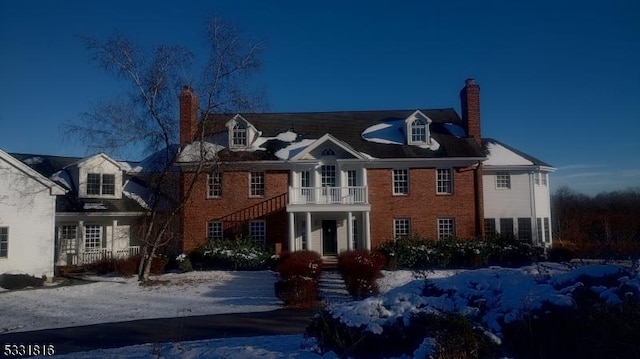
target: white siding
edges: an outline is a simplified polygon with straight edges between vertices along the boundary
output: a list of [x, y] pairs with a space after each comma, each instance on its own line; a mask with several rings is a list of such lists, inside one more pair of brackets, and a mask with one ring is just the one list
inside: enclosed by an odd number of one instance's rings
[[483, 176], [484, 200], [484, 218], [507, 218], [532, 217], [531, 198], [531, 190], [529, 177], [529, 173], [525, 172], [511, 172], [511, 189], [496, 189], [496, 177], [495, 172], [486, 172]]
[[8, 256], [0, 259], [0, 273], [13, 272], [20, 272], [39, 277], [44, 275], [48, 278], [52, 278], [54, 269], [54, 227], [55, 195], [51, 195], [50, 188], [37, 181], [0, 157], [0, 227], [8, 227]]

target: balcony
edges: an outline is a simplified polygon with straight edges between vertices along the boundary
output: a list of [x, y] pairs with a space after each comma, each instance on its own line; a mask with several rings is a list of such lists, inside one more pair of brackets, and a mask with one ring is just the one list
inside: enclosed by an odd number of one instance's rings
[[363, 186], [354, 186], [350, 187], [289, 187], [289, 205], [361, 205], [368, 204], [368, 200], [367, 187]]

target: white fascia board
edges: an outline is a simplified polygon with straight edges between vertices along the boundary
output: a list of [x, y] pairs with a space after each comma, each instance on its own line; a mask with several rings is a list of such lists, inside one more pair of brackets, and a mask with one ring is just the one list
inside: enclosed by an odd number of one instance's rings
[[346, 143], [337, 139], [327, 132], [326, 134], [321, 137], [308, 146], [302, 151], [292, 157], [289, 161], [296, 161], [305, 155], [309, 153], [323, 144], [328, 141], [332, 142], [334, 144], [353, 156], [358, 159], [366, 159], [365, 157]]
[[80, 167], [87, 162], [88, 162], [96, 158], [100, 157], [111, 163], [115, 166], [119, 168], [121, 170], [125, 170], [126, 168], [124, 164], [119, 161], [117, 161], [113, 159], [104, 153], [100, 152], [100, 153], [83, 158], [79, 160], [64, 167], [65, 169], [74, 166]]
[[33, 169], [24, 163], [15, 158], [4, 151], [0, 148], [0, 158], [5, 160], [9, 164], [26, 175], [30, 177], [41, 184], [49, 189], [51, 195], [63, 195], [67, 193], [67, 190], [61, 186]]
[[539, 171], [546, 172], [555, 172], [557, 168], [545, 166], [531, 165], [504, 165], [500, 166], [488, 165], [483, 165], [483, 170], [489, 172], [506, 171], [510, 171], [541, 172]]

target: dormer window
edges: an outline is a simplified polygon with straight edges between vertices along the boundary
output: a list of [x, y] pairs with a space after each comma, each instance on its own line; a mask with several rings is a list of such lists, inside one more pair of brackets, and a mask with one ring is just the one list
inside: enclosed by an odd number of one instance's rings
[[98, 196], [106, 195], [107, 196], [111, 196], [115, 195], [115, 174], [111, 174], [87, 173], [86, 191], [87, 195]]
[[246, 124], [241, 122], [237, 122], [232, 129], [232, 136], [231, 143], [232, 147], [247, 147], [247, 128]]
[[412, 122], [410, 126], [411, 132], [411, 143], [426, 143], [427, 139], [426, 122], [422, 119], [417, 119]]

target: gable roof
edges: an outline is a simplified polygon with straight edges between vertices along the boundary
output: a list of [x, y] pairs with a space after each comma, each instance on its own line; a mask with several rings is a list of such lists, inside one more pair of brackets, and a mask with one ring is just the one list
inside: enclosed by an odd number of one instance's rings
[[500, 141], [490, 138], [483, 138], [483, 146], [487, 153], [487, 159], [483, 164], [487, 166], [534, 166], [547, 167], [554, 170], [553, 166], [534, 157], [512, 147]]
[[[0, 149], [0, 158], [18, 170], [22, 172], [33, 179], [49, 189], [51, 195], [64, 195], [67, 191], [63, 187], [46, 177], [18, 159], [10, 154]], [[35, 163], [40, 162], [39, 158], [32, 161]]]
[[[389, 144], [372, 142], [363, 138], [363, 131], [377, 124], [394, 121], [403, 121], [416, 112], [416, 110], [317, 112], [291, 113], [243, 113], [242, 117], [249, 122], [260, 132], [260, 136], [271, 138], [261, 146], [264, 151], [254, 151], [250, 154], [244, 154], [242, 159], [261, 160], [277, 160], [276, 151], [292, 144], [275, 138], [280, 134], [289, 131], [297, 134], [296, 142], [304, 140], [316, 140], [329, 133], [336, 139], [349, 145], [352, 149], [370, 157], [383, 159], [400, 158], [484, 157], [483, 151], [472, 139], [454, 134], [447, 128], [453, 125], [458, 128], [462, 127], [462, 121], [453, 108], [445, 109], [420, 109], [419, 111], [432, 120], [430, 130], [432, 138], [441, 145], [436, 149], [430, 149], [404, 144]], [[234, 114], [217, 114], [210, 115], [204, 123], [206, 136], [213, 138], [226, 130], [224, 126]]]

